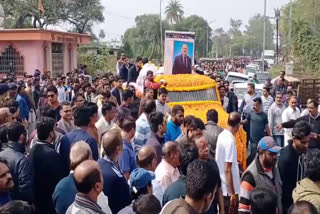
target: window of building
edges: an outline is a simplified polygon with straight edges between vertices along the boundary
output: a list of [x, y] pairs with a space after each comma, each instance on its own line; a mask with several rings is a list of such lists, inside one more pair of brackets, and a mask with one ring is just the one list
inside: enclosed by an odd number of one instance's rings
[[17, 75], [23, 75], [24, 73], [24, 60], [23, 56], [20, 56], [20, 53], [11, 45], [9, 45], [8, 48], [6, 48], [4, 52], [0, 53], [0, 73], [13, 73]]

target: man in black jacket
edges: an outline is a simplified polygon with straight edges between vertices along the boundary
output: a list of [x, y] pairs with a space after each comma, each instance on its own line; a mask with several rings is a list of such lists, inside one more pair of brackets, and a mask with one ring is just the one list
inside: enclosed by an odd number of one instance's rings
[[295, 124], [292, 133], [294, 139], [289, 141], [287, 146], [281, 151], [278, 163], [278, 167], [280, 174], [282, 182], [282, 191], [283, 193], [282, 198], [282, 202], [284, 210], [284, 214], [286, 214], [289, 208], [293, 204], [292, 193], [293, 189], [296, 187], [296, 183], [301, 180], [304, 176], [304, 168], [303, 157], [307, 150], [309, 145], [310, 136], [311, 128], [308, 123], [304, 121], [300, 121]]
[[7, 148], [0, 153], [0, 157], [6, 160], [15, 185], [12, 191], [11, 190], [11, 195], [13, 200], [21, 200], [31, 202], [33, 201], [32, 182], [32, 177], [31, 164], [25, 155], [26, 136], [26, 132], [25, 128], [21, 123], [17, 122], [12, 122], [14, 123], [9, 124], [7, 130], [7, 136], [9, 141]]
[[320, 115], [318, 111], [318, 107], [319, 105], [317, 101], [313, 99], [312, 99], [307, 103], [307, 108], [309, 112], [309, 114], [301, 117], [296, 120], [291, 120], [282, 124], [277, 126], [278, 129], [285, 128], [293, 128], [296, 123], [300, 121], [304, 121], [310, 125], [312, 134], [310, 137], [311, 137], [310, 141], [309, 148], [316, 148], [320, 149], [320, 142], [319, 144], [320, 136]]
[[131, 66], [129, 69], [128, 75], [127, 86], [128, 87], [130, 82], [136, 82], [137, 79], [139, 75], [139, 73], [142, 68], [142, 59], [141, 57], [137, 57], [135, 66]]
[[68, 175], [69, 171], [68, 167], [63, 160], [60, 155], [56, 152], [54, 147], [55, 133], [54, 129], [55, 125], [55, 120], [47, 117], [43, 117], [37, 124], [38, 141], [36, 143], [32, 148], [29, 159], [30, 158], [32, 165], [32, 170], [33, 174], [32, 178], [33, 184], [33, 189], [35, 196], [35, 203], [38, 213], [54, 214], [56, 213], [52, 202], [52, 195], [57, 184], [62, 178]]

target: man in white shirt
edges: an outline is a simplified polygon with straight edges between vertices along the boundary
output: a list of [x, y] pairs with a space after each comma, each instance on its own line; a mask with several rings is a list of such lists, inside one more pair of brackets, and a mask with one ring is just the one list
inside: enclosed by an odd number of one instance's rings
[[215, 158], [219, 169], [221, 181], [221, 187], [224, 198], [225, 206], [225, 210], [226, 214], [230, 213], [237, 213], [239, 198], [238, 198], [240, 191], [240, 179], [238, 163], [237, 158], [237, 153], [236, 142], [234, 137], [235, 133], [239, 130], [240, 126], [241, 117], [239, 113], [234, 112], [229, 115], [228, 122], [228, 126], [219, 136], [217, 141], [216, 154]]
[[[289, 106], [286, 108], [282, 114], [282, 124], [291, 120], [295, 120], [299, 118], [300, 116], [300, 110], [296, 107], [297, 105], [297, 99], [295, 96], [291, 96], [289, 102]], [[291, 131], [292, 133], [292, 128], [285, 128], [284, 131], [284, 146], [288, 145], [288, 141], [291, 140], [292, 140], [292, 136]], [[279, 123], [278, 125], [280, 125]]]
[[273, 98], [270, 94], [270, 89], [266, 87], [264, 87], [263, 90], [263, 96], [261, 97], [263, 106], [263, 112], [267, 115], [268, 115], [268, 111], [272, 104], [273, 104], [274, 100]]
[[180, 156], [181, 152], [180, 147], [178, 143], [173, 141], [170, 141], [164, 144], [162, 151], [163, 155], [163, 159], [162, 160], [155, 170], [156, 180], [160, 185], [162, 189], [163, 193], [168, 187], [168, 186], [177, 181], [180, 175], [178, 168], [180, 164]]
[[106, 102], [102, 107], [102, 116], [95, 125], [98, 130], [99, 141], [101, 141], [102, 136], [103, 134], [111, 129], [114, 123], [113, 122], [114, 116], [115, 118], [116, 109], [116, 105], [112, 102]]
[[59, 103], [61, 103], [66, 100], [66, 89], [63, 85], [62, 83], [62, 79], [61, 76], [58, 76], [57, 79], [57, 83], [56, 87], [58, 91], [58, 99]]

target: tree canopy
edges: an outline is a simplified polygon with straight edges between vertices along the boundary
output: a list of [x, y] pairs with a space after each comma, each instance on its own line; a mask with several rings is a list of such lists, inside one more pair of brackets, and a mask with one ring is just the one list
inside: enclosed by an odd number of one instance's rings
[[184, 15], [183, 7], [180, 2], [179, 0], [170, 0], [169, 4], [168, 5], [165, 10], [166, 17], [170, 24], [174, 24], [179, 22], [183, 19]]

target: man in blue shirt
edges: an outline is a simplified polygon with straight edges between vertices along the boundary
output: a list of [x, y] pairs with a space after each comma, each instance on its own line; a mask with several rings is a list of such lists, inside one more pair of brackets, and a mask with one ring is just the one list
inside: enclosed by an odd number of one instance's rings
[[[92, 157], [94, 160], [98, 160], [98, 149], [97, 142], [94, 137], [93, 137], [86, 131], [90, 122], [90, 114], [91, 116], [90, 108], [86, 105], [74, 109], [74, 123], [77, 128], [63, 137], [62, 140], [60, 147], [60, 153], [66, 162], [67, 164], [69, 161], [69, 156], [71, 145], [79, 141], [85, 141], [90, 147], [92, 151]], [[63, 140], [66, 139], [68, 140]]]
[[119, 158], [119, 165], [121, 170], [125, 176], [127, 180], [128, 180], [132, 171], [136, 168], [137, 168], [136, 161], [136, 157], [135, 152], [131, 144], [130, 140], [134, 138], [135, 132], [135, 126], [136, 128], [135, 120], [131, 117], [129, 117], [124, 120], [122, 124], [122, 129], [123, 147], [123, 151], [120, 157]]
[[24, 87], [26, 86], [20, 85], [19, 84], [18, 91], [17, 89], [18, 94], [16, 98], [16, 100], [19, 104], [20, 117], [21, 119], [25, 119], [28, 120], [29, 118], [29, 113], [30, 109], [26, 100], [23, 96], [24, 92], [25, 94]]
[[118, 213], [122, 209], [130, 204], [132, 200], [129, 186], [126, 179], [121, 170], [118, 164], [120, 156], [123, 150], [123, 143], [120, 131], [116, 129], [112, 129], [105, 133], [102, 139], [103, 148], [105, 153], [104, 157], [99, 159], [98, 162], [101, 168], [102, 173], [104, 182], [104, 186], [103, 193], [108, 197], [109, 201], [109, 205], [112, 213]]
[[184, 110], [182, 106], [181, 105], [177, 105], [173, 107], [172, 112], [172, 117], [170, 121], [168, 122], [167, 126], [167, 130], [165, 136], [165, 142], [171, 141], [175, 141], [181, 134], [182, 133], [181, 126], [183, 124], [184, 118]]

